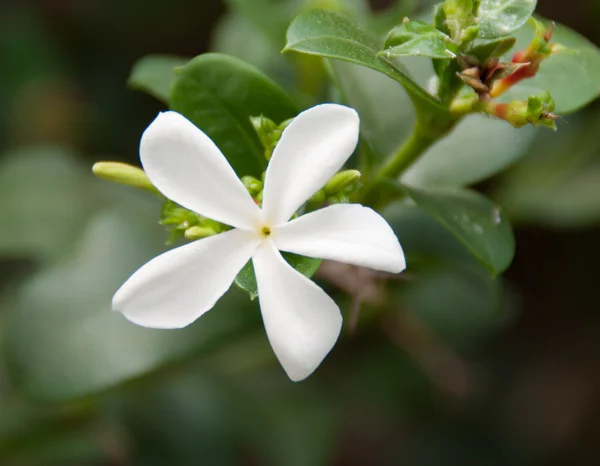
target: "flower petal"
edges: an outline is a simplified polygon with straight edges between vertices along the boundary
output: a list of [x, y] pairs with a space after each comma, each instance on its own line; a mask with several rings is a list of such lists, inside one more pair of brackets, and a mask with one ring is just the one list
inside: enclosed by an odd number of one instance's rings
[[166, 197], [195, 212], [212, 219], [238, 228], [251, 229], [256, 227], [255, 223], [260, 214], [260, 210], [246, 190], [221, 152], [209, 137], [183, 116], [174, 112], [164, 112], [159, 115], [143, 134], [140, 146], [140, 156], [142, 164], [150, 180]]
[[356, 148], [359, 135], [359, 116], [354, 110], [344, 106], [333, 104], [323, 104], [300, 113], [284, 131], [270, 161], [266, 172], [263, 196], [263, 209], [266, 222], [274, 225], [287, 221], [301, 205], [326, 184], [333, 175], [340, 169]]
[[182, 328], [192, 323], [204, 313], [212, 308], [220, 297], [228, 290], [235, 277], [252, 255], [259, 241], [256, 235], [239, 229], [235, 229], [224, 233], [206, 238], [174, 249], [154, 258], [139, 269], [122, 285], [113, 298], [113, 309], [122, 312], [128, 320], [142, 326], [156, 328]]
[[264, 323], [269, 340], [278, 359], [291, 380], [298, 381], [306, 378], [315, 370], [334, 345], [339, 335], [342, 323], [341, 313], [337, 305], [325, 292], [309, 279], [291, 267], [283, 258], [271, 241], [265, 241], [258, 248], [253, 258], [253, 263], [258, 285], [259, 300]]
[[272, 235], [278, 249], [306, 256], [337, 261], [393, 273], [400, 273], [406, 266], [404, 254], [396, 236], [386, 220], [373, 210], [358, 204], [341, 204], [327, 207], [302, 216], [274, 229]]

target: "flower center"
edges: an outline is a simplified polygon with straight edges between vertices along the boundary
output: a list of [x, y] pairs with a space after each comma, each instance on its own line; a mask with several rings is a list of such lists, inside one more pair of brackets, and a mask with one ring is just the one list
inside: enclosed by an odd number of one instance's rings
[[262, 235], [266, 237], [270, 235], [271, 233], [271, 228], [267, 226], [263, 226], [261, 230]]

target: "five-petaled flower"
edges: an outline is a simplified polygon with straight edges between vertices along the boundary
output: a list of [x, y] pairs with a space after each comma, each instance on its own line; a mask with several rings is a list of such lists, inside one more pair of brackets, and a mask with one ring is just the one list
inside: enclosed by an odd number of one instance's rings
[[150, 180], [166, 197], [199, 214], [234, 227], [230, 230], [171, 250], [153, 259], [133, 274], [114, 296], [113, 307], [134, 323], [153, 328], [180, 328], [189, 325], [214, 306], [217, 300], [228, 290], [237, 274], [248, 261], [252, 259], [258, 287], [259, 301], [267, 336], [276, 355], [289, 377], [295, 381], [303, 380], [314, 371], [335, 344], [341, 329], [342, 319], [338, 306], [322, 289], [287, 263], [279, 251], [285, 251], [305, 256], [333, 260], [397, 274], [405, 268], [405, 258], [399, 242], [387, 222], [375, 211], [357, 204], [333, 205], [290, 220], [294, 213], [338, 171], [354, 151], [358, 141], [359, 119], [354, 109], [334, 104], [324, 104], [303, 112], [285, 129], [269, 163], [265, 176], [262, 209], [255, 203], [217, 146], [200, 130], [182, 116], [173, 112], [161, 113], [143, 134], [139, 151], [142, 164]]

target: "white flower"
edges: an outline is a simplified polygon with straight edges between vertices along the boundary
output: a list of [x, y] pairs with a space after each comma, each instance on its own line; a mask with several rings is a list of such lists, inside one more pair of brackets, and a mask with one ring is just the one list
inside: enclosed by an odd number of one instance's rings
[[252, 259], [258, 286], [259, 302], [267, 335], [276, 355], [289, 377], [295, 381], [304, 379], [314, 371], [336, 342], [343, 320], [338, 306], [321, 288], [293, 268], [284, 260], [279, 250], [316, 258], [334, 260], [398, 274], [405, 268], [404, 254], [394, 233], [385, 220], [373, 210], [357, 204], [333, 205], [289, 221], [293, 214], [339, 170], [353, 152], [358, 142], [359, 119], [356, 111], [340, 105], [324, 104], [303, 112], [287, 127], [274, 151], [265, 175], [262, 209], [257, 206], [216, 145], [200, 130], [182, 116], [173, 112], [161, 113], [143, 134], [140, 147], [141, 162], [151, 182], [168, 198], [190, 210], [233, 227], [235, 229], [176, 248], [153, 259], [133, 274], [114, 296], [113, 308], [138, 325], [156, 328], [180, 328], [189, 325], [214, 306], [216, 302], [230, 287], [237, 274], [248, 261]]

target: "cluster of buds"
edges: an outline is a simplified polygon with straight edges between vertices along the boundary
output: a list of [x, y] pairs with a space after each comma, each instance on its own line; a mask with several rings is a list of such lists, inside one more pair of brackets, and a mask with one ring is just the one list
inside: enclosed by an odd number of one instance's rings
[[548, 28], [536, 19], [529, 20], [535, 28], [536, 33], [534, 38], [527, 48], [516, 53], [510, 62], [502, 62], [499, 57], [508, 51], [516, 43], [513, 38], [503, 40], [474, 48], [470, 54], [458, 57], [461, 70], [458, 74], [461, 80], [475, 91], [478, 96], [478, 100], [474, 105], [476, 109], [505, 120], [517, 128], [526, 124], [543, 125], [555, 129], [556, 115], [552, 113], [554, 109], [554, 102], [549, 93], [529, 97], [529, 100], [517, 100], [506, 103], [497, 103], [492, 100], [502, 95], [516, 84], [526, 79], [534, 77], [538, 73], [542, 61], [560, 50], [560, 45], [551, 43], [554, 27], [552, 23]]
[[[349, 203], [349, 195], [359, 187], [359, 182], [361, 175], [359, 171], [355, 170], [343, 170], [334, 175], [325, 186], [311, 197], [307, 204], [307, 211], [311, 211], [322, 207], [326, 205], [345, 203]], [[250, 194], [258, 205], [262, 205], [262, 201], [264, 178], [264, 173], [260, 180], [251, 176], [245, 176], [240, 179]]]
[[229, 227], [208, 218], [199, 215], [178, 205], [170, 200], [166, 200], [162, 207], [160, 224], [166, 226], [169, 230], [169, 236], [167, 242], [168, 245], [173, 244], [180, 239], [184, 238], [190, 241], [208, 237], [220, 233], [229, 229]]
[[331, 178], [329, 182], [310, 199], [308, 205], [308, 210], [312, 210], [320, 208], [326, 205], [346, 203], [350, 202], [349, 195], [357, 189], [359, 185], [361, 174], [358, 170], [345, 170], [339, 172]]
[[[355, 170], [344, 170], [333, 176], [326, 186], [313, 195], [307, 204], [306, 211], [311, 211], [327, 205], [343, 203], [348, 203], [350, 194], [358, 189], [361, 175], [359, 171]], [[265, 116], [251, 117], [251, 122], [264, 149], [265, 158], [269, 160], [273, 153], [275, 147], [279, 141], [285, 128], [291, 123], [292, 119], [277, 124]], [[250, 176], [245, 176], [240, 179], [255, 201], [258, 205], [262, 205], [262, 195], [265, 173], [260, 179]]]
[[515, 67], [514, 71], [508, 75], [494, 81], [493, 85], [490, 91], [490, 97], [497, 97], [501, 95], [513, 86], [523, 80], [534, 77], [537, 73], [543, 60], [556, 53], [561, 49], [561, 45], [554, 43], [550, 43], [554, 29], [554, 22], [547, 27], [537, 20], [531, 19], [536, 31], [536, 35], [530, 44], [527, 49], [518, 52], [513, 56], [511, 64]]
[[550, 93], [546, 91], [536, 96], [531, 96], [526, 100], [515, 100], [508, 103], [499, 103], [488, 100], [480, 101], [479, 108], [486, 113], [505, 120], [515, 127], [521, 127], [529, 124], [546, 126], [556, 131], [556, 125], [555, 120], [559, 117], [553, 113], [555, 105], [554, 101]]
[[484, 97], [491, 96], [491, 90], [497, 82], [505, 79], [513, 75], [527, 65], [526, 64], [501, 62], [498, 57], [493, 57], [488, 59], [483, 62], [475, 55], [464, 55], [457, 58], [462, 71], [458, 73], [459, 78], [466, 84], [472, 88], [478, 95]]
[[252, 126], [253, 126], [264, 149], [264, 155], [267, 161], [271, 158], [274, 149], [286, 127], [290, 124], [293, 119], [286, 120], [278, 125], [267, 117], [261, 115], [257, 117], [251, 117], [250, 119]]

